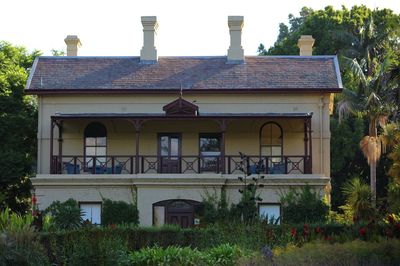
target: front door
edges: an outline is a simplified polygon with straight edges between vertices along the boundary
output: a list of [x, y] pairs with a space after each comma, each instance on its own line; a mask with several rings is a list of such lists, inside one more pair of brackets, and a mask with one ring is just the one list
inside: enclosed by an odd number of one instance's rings
[[173, 134], [169, 133], [167, 134], [159, 134], [159, 148], [158, 157], [160, 161], [159, 166], [159, 171], [162, 173], [180, 173], [180, 163], [181, 143], [181, 139], [180, 134], [176, 133]]
[[183, 228], [185, 228], [193, 226], [194, 222], [194, 207], [190, 204], [185, 201], [178, 200], [174, 201], [173, 201], [167, 205], [166, 218], [166, 222], [169, 224], [174, 224], [179, 226]]

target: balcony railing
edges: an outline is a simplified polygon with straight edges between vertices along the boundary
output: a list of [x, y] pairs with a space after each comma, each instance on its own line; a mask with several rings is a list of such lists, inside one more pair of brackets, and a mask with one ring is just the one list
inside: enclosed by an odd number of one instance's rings
[[141, 155], [140, 157], [124, 155], [120, 156], [53, 156], [51, 164], [51, 174], [108, 174], [169, 173], [196, 174], [207, 173], [239, 174], [243, 171], [252, 174], [312, 174], [311, 156], [248, 156], [244, 157], [238, 156], [186, 156], [166, 157]]

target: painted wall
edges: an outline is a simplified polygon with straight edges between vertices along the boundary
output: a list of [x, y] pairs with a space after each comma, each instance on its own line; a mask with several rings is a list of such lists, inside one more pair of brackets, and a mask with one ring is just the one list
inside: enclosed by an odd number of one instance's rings
[[[149, 226], [153, 224], [153, 204], [163, 200], [178, 199], [194, 200], [200, 202], [209, 195], [220, 197], [222, 188], [225, 188], [228, 204], [239, 202], [241, 195], [237, 190], [244, 185], [237, 180], [237, 175], [204, 174], [198, 175], [183, 174], [178, 176], [171, 174], [158, 174], [152, 175], [140, 174], [138, 175], [106, 176], [85, 175], [80, 178], [72, 175], [55, 176], [47, 175], [40, 175], [32, 180], [38, 198], [39, 208], [42, 210], [48, 207], [53, 201], [58, 200], [62, 202], [72, 198], [80, 202], [101, 202], [103, 198], [126, 201], [130, 203], [137, 202], [140, 224], [144, 226]], [[318, 175], [270, 175], [262, 181], [265, 187], [258, 190], [262, 199], [261, 203], [279, 203], [280, 194], [286, 191], [289, 187], [296, 188], [308, 184], [319, 192], [321, 196], [329, 191], [325, 190], [329, 183], [329, 179]]]
[[[313, 173], [321, 173], [328, 177], [330, 176], [330, 162], [329, 101], [329, 94], [297, 94], [285, 95], [281, 94], [223, 95], [183, 95], [187, 101], [196, 101], [201, 113], [300, 113], [313, 112], [312, 122], [313, 154]], [[106, 95], [62, 95], [55, 96], [39, 96], [39, 105], [38, 152], [38, 172], [42, 174], [49, 173], [50, 133], [50, 116], [60, 113], [162, 113], [162, 106], [176, 99], [176, 95], [122, 95], [118, 96]], [[183, 137], [182, 143], [184, 155], [198, 155], [198, 132], [218, 132], [219, 128], [215, 122], [210, 121], [199, 123], [179, 121], [175, 122], [149, 122], [145, 124], [141, 135], [140, 150], [142, 154], [156, 154], [157, 148], [157, 132], [183, 132]], [[240, 151], [250, 154], [259, 154], [259, 130], [261, 125], [268, 120], [259, 119], [246, 121], [233, 121], [228, 127], [226, 134], [226, 155], [235, 155]], [[108, 155], [125, 154], [133, 155], [135, 150], [135, 141], [134, 128], [127, 121], [119, 120], [104, 120], [108, 133]], [[289, 120], [280, 120], [284, 133], [284, 154], [299, 155], [304, 154], [303, 131], [302, 121]], [[83, 154], [83, 131], [85, 126], [90, 121], [65, 121], [63, 154], [68, 155]], [[57, 154], [57, 141], [54, 141], [54, 154]], [[57, 128], [54, 135], [58, 137]]]

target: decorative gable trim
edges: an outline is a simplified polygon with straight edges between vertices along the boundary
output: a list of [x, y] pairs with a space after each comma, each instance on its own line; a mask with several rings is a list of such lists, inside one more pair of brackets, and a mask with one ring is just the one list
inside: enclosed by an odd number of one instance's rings
[[168, 104], [163, 107], [163, 110], [167, 116], [179, 115], [180, 116], [197, 116], [198, 114], [198, 110], [199, 110], [198, 106], [179, 97], [179, 98]]

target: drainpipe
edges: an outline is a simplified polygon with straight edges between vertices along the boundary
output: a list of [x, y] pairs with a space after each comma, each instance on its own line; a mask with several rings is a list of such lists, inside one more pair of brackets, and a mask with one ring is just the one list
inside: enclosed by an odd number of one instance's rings
[[319, 109], [320, 125], [320, 163], [320, 173], [322, 174], [324, 169], [324, 165], [323, 144], [323, 113], [324, 101], [324, 97], [322, 96], [321, 95], [320, 100], [318, 105]]

